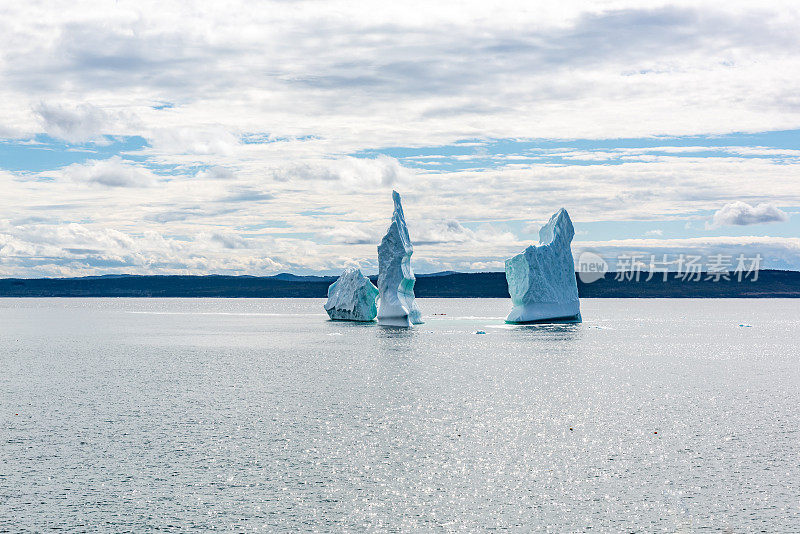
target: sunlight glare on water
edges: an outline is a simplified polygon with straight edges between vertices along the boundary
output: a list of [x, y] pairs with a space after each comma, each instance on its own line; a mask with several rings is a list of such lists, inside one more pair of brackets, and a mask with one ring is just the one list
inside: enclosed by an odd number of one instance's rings
[[694, 531], [702, 528], [795, 533], [800, 525], [800, 447], [798, 440], [800, 300], [583, 300], [583, 324], [505, 326], [508, 299], [418, 299], [427, 323], [410, 330], [328, 321], [319, 299], [0, 299], [2, 461], [0, 465], [0, 530], [146, 531], [151, 530], [446, 530], [486, 528], [555, 531]]

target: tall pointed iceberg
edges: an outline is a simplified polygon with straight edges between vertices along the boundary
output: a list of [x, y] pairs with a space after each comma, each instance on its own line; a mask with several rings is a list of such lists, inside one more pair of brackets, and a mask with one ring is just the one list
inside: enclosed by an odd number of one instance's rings
[[415, 278], [410, 262], [413, 249], [404, 217], [400, 196], [397, 192], [393, 191], [394, 210], [391, 224], [378, 247], [378, 256], [379, 272], [378, 281], [379, 299], [378, 322], [382, 325], [410, 327], [414, 324], [422, 323], [421, 313], [415, 301], [414, 290]]
[[574, 265], [570, 244], [574, 236], [574, 228], [567, 211], [562, 208], [550, 218], [548, 222], [539, 230], [539, 244], [530, 246], [522, 253], [505, 261], [505, 268], [509, 291], [512, 301], [513, 308], [506, 321], [512, 323], [559, 321], [581, 321], [580, 309]]
[[347, 268], [342, 274], [328, 289], [328, 298], [324, 307], [329, 316], [333, 320], [358, 321], [366, 322], [373, 321], [377, 314], [376, 300], [378, 295], [378, 290], [367, 277], [363, 275], [359, 269]]

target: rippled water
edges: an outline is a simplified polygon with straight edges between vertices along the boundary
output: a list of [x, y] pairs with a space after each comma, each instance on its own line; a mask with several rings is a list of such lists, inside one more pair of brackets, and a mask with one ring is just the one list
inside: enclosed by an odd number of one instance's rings
[[583, 300], [583, 325], [505, 326], [509, 300], [419, 299], [427, 322], [411, 331], [327, 321], [318, 299], [0, 299], [0, 530], [140, 531], [157, 530], [446, 530], [483, 528], [554, 531], [689, 531], [702, 530], [793, 532], [800, 530], [800, 362], [800, 300]]

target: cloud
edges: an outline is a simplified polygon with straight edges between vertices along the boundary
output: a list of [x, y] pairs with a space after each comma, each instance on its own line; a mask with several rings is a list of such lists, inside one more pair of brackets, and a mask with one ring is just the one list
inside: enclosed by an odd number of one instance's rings
[[213, 155], [228, 155], [233, 153], [235, 149], [240, 143], [240, 139], [229, 131], [221, 127], [204, 129], [200, 129], [185, 127], [159, 128], [153, 131], [148, 137], [155, 152], [174, 154]]
[[328, 238], [334, 243], [351, 245], [356, 244], [377, 244], [381, 238], [376, 231], [371, 231], [355, 224], [342, 224], [323, 232], [322, 235]]
[[689, 256], [700, 256], [705, 260], [717, 255], [721, 255], [735, 263], [740, 254], [749, 259], [758, 255], [762, 256], [761, 268], [800, 270], [800, 238], [792, 238], [761, 236], [745, 236], [733, 237], [712, 237], [669, 239], [627, 239], [621, 240], [573, 242], [573, 256], [577, 259], [582, 251], [590, 251], [600, 255], [609, 263], [611, 270], [616, 268], [618, 259], [622, 256], [633, 256], [647, 265], [654, 254], [656, 262], [660, 262], [666, 253], [668, 261], [674, 262], [680, 255]]
[[0, 276], [78, 276], [98, 273], [165, 274], [206, 274], [213, 272], [236, 274], [272, 274], [296, 265], [291, 257], [295, 243], [280, 243], [264, 238], [246, 240], [240, 236], [229, 233], [199, 233], [192, 239], [170, 237], [153, 231], [131, 234], [108, 228], [97, 228], [76, 223], [60, 225], [11, 226], [0, 220]]
[[450, 220], [416, 221], [410, 223], [410, 232], [413, 242], [418, 245], [461, 245], [466, 244], [475, 245], [483, 243], [490, 243], [494, 245], [516, 243], [517, 239], [513, 233], [500, 229], [491, 224], [482, 224], [475, 230], [465, 227], [458, 221], [451, 219]]
[[273, 178], [277, 181], [281, 182], [296, 181], [334, 181], [345, 182], [355, 185], [371, 185], [390, 186], [413, 175], [413, 171], [402, 166], [396, 158], [384, 155], [380, 155], [374, 158], [363, 158], [347, 157], [329, 160], [295, 163], [273, 170]]
[[34, 111], [41, 119], [44, 130], [48, 135], [73, 143], [79, 143], [102, 140], [102, 134], [107, 132], [113, 121], [111, 115], [99, 107], [89, 104], [82, 104], [72, 107], [59, 104], [46, 103], [42, 102], [34, 107]]
[[[133, 237], [152, 231], [171, 244], [141, 241], [136, 259], [111, 246], [74, 243], [48, 251], [63, 258], [40, 259], [41, 245], [24, 240], [12, 224], [5, 247], [30, 251], [13, 266], [14, 272], [77, 272], [116, 262], [139, 272], [184, 272], [203, 268], [260, 272], [268, 266], [300, 270], [339, 269], [349, 261], [374, 267], [374, 249], [392, 213], [388, 187], [400, 189], [417, 249], [413, 264], [432, 270], [494, 265], [521, 249], [538, 233], [538, 222], [523, 242], [508, 229], [546, 220], [562, 204], [580, 222], [696, 220], [710, 209], [745, 198], [752, 206], [799, 206], [800, 157], [792, 130], [800, 127], [798, 4], [777, 1], [758, 7], [740, 0], [718, 3], [567, 2], [550, 5], [419, 2], [387, 4], [370, 11], [350, 1], [313, 2], [314, 9], [279, 1], [253, 11], [243, 0], [198, 10], [177, 2], [53, 2], [8, 2], [0, 21], [0, 136], [17, 140], [2, 141], [3, 165], [15, 170], [0, 174], [0, 213], [28, 229], [78, 221], [97, 234], [111, 228]], [[777, 131], [781, 134], [737, 137], [749, 147], [718, 146], [717, 133]], [[229, 248], [213, 236], [245, 235], [250, 248]], [[34, 135], [44, 133], [73, 144], [95, 141], [94, 146], [45, 145]], [[76, 251], [99, 251], [82, 265]], [[621, 140], [596, 149], [597, 139]], [[277, 241], [258, 249], [273, 231]], [[699, 221], [685, 235], [698, 235]], [[688, 135], [677, 140], [654, 137]]]
[[195, 176], [197, 179], [208, 180], [232, 180], [237, 176], [232, 169], [220, 166], [212, 166], [212, 167], [197, 172]]
[[113, 229], [93, 229], [77, 223], [70, 223], [65, 225], [51, 226], [41, 226], [23, 227], [17, 232], [17, 236], [31, 243], [42, 245], [55, 245], [65, 247], [69, 247], [73, 250], [91, 249], [90, 250], [109, 248], [122, 249], [129, 249], [133, 244], [133, 240], [130, 236]]
[[761, 224], [775, 222], [784, 222], [788, 220], [790, 216], [772, 204], [767, 203], [763, 203], [753, 206], [741, 201], [737, 201], [725, 205], [713, 215], [712, 221], [706, 228], [717, 228], [722, 226], [735, 225], [746, 225]]
[[412, 225], [414, 242], [419, 245], [447, 244], [468, 242], [475, 239], [475, 233], [461, 225], [457, 220], [444, 220], [427, 223], [421, 222]]
[[542, 221], [527, 223], [523, 228], [523, 233], [538, 236], [540, 229], [546, 224], [547, 220], [542, 220]]
[[207, 204], [202, 206], [195, 205], [189, 206], [184, 206], [155, 213], [151, 213], [144, 216], [144, 220], [160, 223], [171, 223], [177, 221], [204, 219], [208, 220], [219, 216], [234, 212], [234, 208], [212, 208]]
[[249, 248], [249, 243], [239, 235], [230, 233], [224, 233], [218, 232], [211, 235], [210, 239], [228, 249], [234, 249]]
[[148, 187], [154, 185], [159, 179], [153, 172], [146, 168], [126, 161], [117, 155], [105, 160], [90, 160], [85, 163], [69, 165], [61, 170], [61, 174], [66, 178], [75, 182], [101, 185], [108, 187]]
[[497, 261], [491, 261], [473, 262], [469, 264], [469, 270], [478, 271], [503, 271], [505, 268], [505, 261], [495, 260]]
[[[463, 138], [619, 136], [779, 129], [797, 123], [796, 80], [788, 74], [798, 67], [797, 5], [781, 2], [753, 8], [742, 2], [646, 5], [630, 0], [602, 3], [582, 1], [551, 7], [510, 5], [491, 9], [483, 2], [410, 3], [368, 11], [349, 1], [316, 2], [315, 9], [286, 8], [285, 2], [273, 2], [254, 13], [243, 0], [197, 13], [181, 3], [147, 1], [104, 8], [55, 0], [47, 4], [19, 3], [8, 8], [0, 24], [5, 103], [0, 108], [10, 131], [35, 131], [37, 117], [27, 116], [33, 96], [59, 101], [75, 94], [104, 108], [138, 110], [155, 146], [181, 154], [223, 153], [231, 140], [192, 139], [192, 133], [216, 127], [229, 132], [268, 132], [275, 138], [298, 139], [312, 134], [326, 140], [327, 156], [351, 153], [347, 148], [398, 146]], [[158, 102], [179, 103], [168, 111], [151, 109]], [[185, 130], [176, 136], [157, 129]], [[160, 6], [159, 17], [150, 16]]]
[[253, 202], [268, 201], [274, 199], [276, 196], [268, 192], [263, 191], [259, 189], [246, 186], [240, 186], [233, 189], [233, 192], [217, 200], [217, 202], [223, 203], [234, 202]]
[[296, 180], [313, 180], [332, 181], [340, 179], [340, 175], [330, 168], [322, 164], [297, 163], [273, 171], [273, 177], [276, 181], [285, 182]]

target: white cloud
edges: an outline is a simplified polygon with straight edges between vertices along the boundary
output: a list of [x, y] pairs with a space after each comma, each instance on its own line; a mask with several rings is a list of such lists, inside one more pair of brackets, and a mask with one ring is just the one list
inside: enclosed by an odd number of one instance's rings
[[441, 244], [462, 243], [475, 239], [474, 232], [461, 225], [457, 220], [450, 220], [423, 222], [412, 224], [412, 230], [414, 242], [421, 245], [432, 244]]
[[[74, 98], [136, 111], [162, 147], [177, 146], [195, 153], [219, 152], [222, 147], [207, 139], [161, 139], [172, 135], [155, 132], [163, 127], [201, 131], [213, 125], [229, 132], [269, 132], [273, 137], [291, 139], [313, 134], [329, 141], [330, 152], [345, 153], [350, 148], [423, 144], [474, 137], [606, 137], [783, 129], [798, 125], [800, 110], [791, 96], [797, 93], [798, 39], [795, 29], [800, 19], [797, 4], [773, 2], [754, 11], [743, 3], [641, 2], [622, 0], [611, 3], [572, 2], [554, 7], [518, 5], [489, 6], [482, 2], [381, 4], [381, 8], [368, 10], [350, 0], [308, 4], [266, 3], [256, 10], [243, 1], [198, 12], [178, 2], [102, 2], [30, 4], [21, 2], [8, 6], [0, 26], [4, 83], [2, 115], [14, 118], [8, 129], [32, 131], [34, 117], [12, 112], [15, 108], [28, 109], [40, 98]], [[151, 109], [161, 102], [177, 103], [172, 109]]]
[[179, 127], [177, 128], [159, 128], [153, 131], [148, 137], [151, 141], [153, 147], [153, 151], [163, 153], [180, 155], [184, 154], [205, 155], [230, 155], [240, 143], [239, 138], [230, 132], [221, 127], [206, 129], [199, 129], [188, 127]]
[[516, 243], [517, 239], [513, 233], [502, 230], [490, 224], [482, 224], [475, 230], [468, 229], [455, 219], [448, 220], [414, 221], [409, 222], [409, 229], [413, 242], [420, 246], [429, 245], [462, 245], [466, 243], [474, 245], [483, 243], [502, 244]]
[[322, 235], [332, 240], [332, 242], [342, 244], [376, 244], [380, 241], [380, 237], [376, 231], [370, 231], [358, 225], [352, 224], [341, 224], [322, 233]]
[[192, 240], [171, 238], [150, 230], [134, 235], [107, 228], [101, 229], [75, 223], [64, 225], [14, 226], [0, 223], [0, 276], [77, 276], [98, 273], [118, 273], [151, 274], [155, 272], [175, 274], [205, 274], [211, 272], [238, 274], [266, 274], [296, 266], [286, 255], [291, 255], [292, 245], [261, 238], [249, 240], [234, 234], [199, 234]]
[[53, 137], [59, 138], [74, 143], [79, 143], [98, 139], [109, 122], [108, 114], [98, 107], [86, 103], [73, 108], [54, 104], [40, 103], [34, 110], [42, 119], [44, 131]]
[[526, 234], [531, 234], [538, 237], [539, 232], [542, 227], [547, 222], [547, 218], [546, 220], [530, 222], [523, 227], [523, 232]]
[[213, 241], [228, 249], [249, 248], [250, 244], [244, 238], [237, 234], [217, 232], [210, 236], [211, 241]]
[[276, 181], [287, 182], [293, 180], [340, 180], [340, 175], [329, 167], [323, 164], [297, 163], [273, 171], [273, 176]]
[[[67, 178], [49, 181], [18, 173], [0, 173], [0, 211], [30, 232], [37, 226], [63, 225], [75, 221], [97, 233], [111, 228], [132, 237], [150, 231], [178, 244], [193, 243], [171, 252], [168, 258], [153, 252], [146, 263], [127, 263], [117, 268], [107, 264], [78, 268], [73, 255], [55, 250], [45, 264], [19, 259], [14, 274], [30, 272], [58, 274], [61, 265], [71, 265], [71, 272], [192, 272], [238, 272], [254, 274], [283, 271], [332, 273], [354, 262], [368, 270], [375, 269], [376, 246], [388, 226], [392, 210], [390, 188], [381, 185], [375, 162], [366, 162], [371, 173], [344, 180], [307, 180], [273, 181], [268, 172], [273, 162], [248, 161], [238, 168], [234, 177], [226, 180], [198, 180], [192, 175], [176, 175], [163, 180], [157, 175], [143, 177], [143, 183], [157, 183], [158, 187], [79, 187], [75, 184], [100, 179], [117, 183], [140, 183], [135, 173], [148, 171], [144, 166], [115, 158], [116, 165], [134, 168], [132, 181], [102, 171], [101, 160], [67, 167], [63, 173], [42, 173]], [[494, 265], [531, 244], [506, 229], [513, 220], [519, 229], [532, 220], [535, 231], [558, 208], [565, 205], [576, 223], [590, 221], [685, 219], [687, 213], [696, 213], [721, 198], [763, 198], [763, 186], [749, 177], [758, 176], [770, 182], [770, 194], [784, 205], [800, 205], [796, 184], [800, 167], [771, 161], [734, 158], [715, 160], [673, 158], [660, 161], [577, 167], [529, 165], [450, 173], [420, 173], [409, 176], [398, 186], [415, 246], [413, 265], [420, 272], [472, 269], [474, 265]], [[114, 247], [96, 247], [100, 257], [108, 259], [122, 256]], [[39, 254], [23, 241], [16, 244], [29, 258]], [[641, 250], [658, 252], [657, 240], [650, 240]], [[266, 257], [281, 266], [277, 271], [266, 270]], [[799, 265], [787, 252], [781, 265]], [[764, 245], [753, 242], [743, 250], [761, 250]]]
[[749, 225], [776, 222], [786, 222], [790, 217], [784, 212], [772, 204], [767, 203], [763, 203], [753, 206], [741, 201], [737, 201], [725, 205], [713, 215], [713, 218], [709, 228], [717, 228], [722, 226], [735, 225]]
[[504, 271], [505, 267], [504, 261], [498, 261], [473, 262], [469, 265], [469, 269], [475, 271]]
[[85, 163], [69, 165], [61, 170], [61, 174], [66, 178], [75, 182], [101, 185], [108, 187], [148, 187], [154, 185], [159, 178], [147, 168], [128, 162], [117, 156], [104, 160], [90, 160]]
[[40, 102], [33, 106], [34, 113], [40, 120], [44, 132], [53, 137], [64, 140], [70, 143], [82, 143], [91, 141], [100, 144], [109, 143], [104, 137], [127, 129], [138, 124], [138, 118], [131, 112], [108, 111], [93, 104], [83, 103], [76, 105], [69, 105], [61, 103]]
[[[264, 269], [335, 270], [352, 263], [374, 268], [375, 245], [389, 221], [391, 186], [400, 189], [417, 248], [414, 264], [432, 270], [494, 265], [526, 245], [503, 226], [509, 220], [533, 233], [563, 204], [577, 222], [682, 219], [743, 198], [752, 205], [800, 206], [800, 151], [766, 146], [713, 148], [727, 157], [703, 159], [703, 146], [608, 149], [569, 148], [493, 155], [481, 152], [489, 139], [596, 138], [784, 130], [800, 127], [800, 36], [800, 7], [794, 2], [771, 2], [755, 11], [749, 2], [632, 1], [489, 5], [485, 2], [387, 3], [374, 10], [352, 1], [268, 3], [255, 9], [244, 1], [208, 6], [201, 12], [173, 1], [8, 2], [0, 19], [0, 136], [15, 137], [46, 133], [72, 143], [102, 140], [104, 135], [142, 136], [150, 145], [136, 151], [137, 162], [91, 154], [89, 161], [42, 173], [39, 162], [26, 172], [0, 173], [0, 210], [17, 228], [77, 222], [98, 235], [113, 228], [139, 243], [135, 258], [112, 245], [95, 245], [104, 261], [127, 257], [121, 268], [149, 272], [203, 272], [202, 268], [261, 273]], [[10, 229], [5, 247], [20, 252], [13, 272], [56, 272], [63, 263], [70, 272], [92, 272], [71, 253], [52, 248], [53, 260], [33, 260], [43, 246]], [[476, 168], [445, 172], [447, 164], [412, 170], [399, 159], [374, 154], [387, 147], [430, 147], [416, 161], [453, 161]], [[454, 157], [441, 145], [467, 139], [470, 153]], [[525, 163], [528, 154], [593, 164]], [[482, 158], [491, 156], [494, 167], [483, 167]]]
[[618, 258], [625, 255], [635, 257], [645, 264], [649, 264], [651, 255], [655, 255], [656, 262], [660, 262], [666, 253], [668, 261], [675, 261], [680, 255], [689, 256], [701, 256], [705, 260], [720, 254], [735, 264], [739, 255], [743, 255], [748, 259], [760, 254], [762, 258], [761, 268], [800, 270], [800, 238], [792, 238], [761, 236], [751, 236], [731, 237], [716, 237], [688, 238], [678, 239], [633, 239], [573, 242], [573, 254], [576, 259], [584, 251], [590, 251], [598, 254], [609, 263], [611, 270], [616, 268]]
[[404, 167], [394, 158], [384, 155], [380, 155], [374, 158], [364, 158], [346, 157], [329, 160], [320, 160], [308, 162], [293, 163], [274, 170], [273, 177], [276, 181], [285, 182], [298, 180], [315, 181], [337, 181], [359, 186], [391, 186], [402, 180], [406, 180], [413, 176], [413, 171]]
[[236, 176], [235, 172], [230, 168], [218, 166], [214, 166], [196, 173], [196, 178], [204, 180], [233, 180]]

